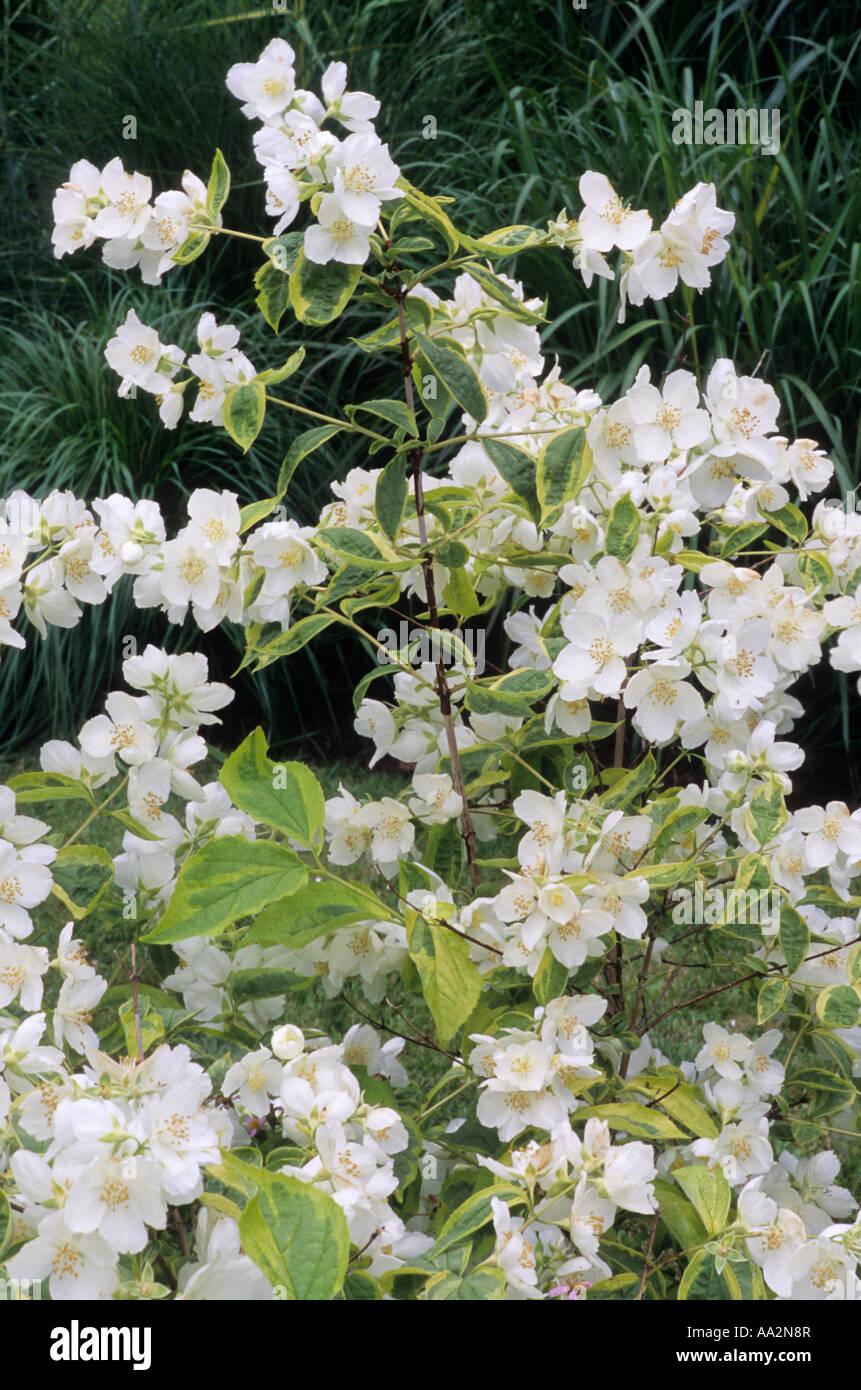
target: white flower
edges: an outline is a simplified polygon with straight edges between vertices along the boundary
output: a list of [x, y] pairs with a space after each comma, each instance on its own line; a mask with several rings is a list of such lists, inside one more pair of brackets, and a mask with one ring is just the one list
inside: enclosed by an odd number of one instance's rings
[[14, 942], [0, 942], [0, 1009], [17, 999], [21, 1008], [27, 1012], [34, 1012], [40, 1008], [42, 1000], [42, 976], [49, 970], [48, 952], [46, 948], [25, 946]]
[[29, 1241], [5, 1264], [10, 1279], [41, 1280], [47, 1278], [51, 1299], [55, 1301], [90, 1301], [110, 1299], [119, 1282], [116, 1266], [118, 1261], [117, 1251], [102, 1235], [82, 1233], [69, 1228], [63, 1211], [47, 1211], [40, 1221], [35, 1238]]
[[346, 91], [347, 67], [344, 62], [331, 62], [323, 73], [321, 81], [321, 89], [328, 106], [327, 114], [336, 115], [343, 125], [352, 131], [367, 130], [379, 111], [381, 103], [369, 93]]
[[553, 671], [566, 685], [566, 698], [581, 698], [594, 691], [600, 695], [618, 697], [627, 673], [624, 658], [633, 653], [642, 640], [641, 625], [629, 619], [597, 615], [582, 611], [575, 611], [562, 618], [562, 629], [569, 642], [559, 654], [553, 664]]
[[271, 1049], [275, 1057], [284, 1062], [290, 1062], [302, 1054], [305, 1046], [305, 1039], [301, 1029], [291, 1024], [285, 1024], [274, 1031], [271, 1040]]
[[101, 190], [108, 199], [108, 205], [99, 211], [95, 219], [95, 233], [104, 237], [133, 239], [141, 233], [150, 217], [149, 199], [152, 191], [151, 180], [146, 176], [125, 171], [121, 160], [117, 157], [111, 160], [103, 169], [100, 178]]
[[512, 1217], [508, 1205], [498, 1198], [491, 1198], [494, 1228], [496, 1235], [496, 1250], [498, 1265], [505, 1275], [508, 1285], [525, 1297], [539, 1297], [535, 1259], [535, 1242], [527, 1239], [523, 1217]]
[[192, 601], [196, 609], [210, 609], [218, 597], [221, 581], [217, 550], [195, 524], [191, 523], [163, 546], [163, 568], [160, 578], [160, 587], [167, 602], [183, 608]]
[[27, 574], [23, 590], [23, 599], [26, 615], [43, 637], [47, 635], [47, 624], [64, 628], [73, 628], [81, 617], [81, 610], [64, 585], [65, 576], [61, 560], [56, 556], [37, 565]]
[[281, 38], [274, 38], [268, 43], [255, 63], [236, 63], [228, 70], [226, 83], [230, 92], [244, 103], [241, 108], [243, 114], [250, 119], [268, 120], [284, 111], [293, 99], [295, 88], [295, 53], [289, 44]]
[[378, 801], [369, 803], [362, 807], [357, 816], [357, 822], [371, 832], [371, 854], [381, 868], [394, 870], [398, 860], [408, 854], [414, 842], [415, 832], [408, 809], [390, 797], [385, 797]]
[[185, 354], [177, 345], [162, 345], [157, 331], [142, 323], [133, 309], [129, 309], [125, 320], [105, 347], [105, 357], [108, 363], [122, 378], [119, 394], [126, 397], [134, 385], [156, 394], [166, 388], [167, 382], [175, 373], [184, 360]]
[[265, 573], [262, 596], [277, 598], [288, 596], [298, 585], [316, 585], [322, 583], [328, 572], [326, 566], [309, 543], [316, 533], [312, 527], [302, 527], [293, 518], [283, 521], [268, 522], [255, 529], [250, 538], [248, 550], [255, 564], [264, 569]]
[[363, 265], [371, 252], [369, 238], [374, 229], [375, 220], [368, 223], [357, 222], [348, 215], [336, 194], [325, 194], [321, 200], [318, 212], [318, 223], [307, 228], [304, 239], [304, 251], [308, 259], [318, 264], [325, 264], [333, 260], [344, 264]]
[[633, 251], [647, 236], [651, 227], [651, 219], [648, 212], [631, 210], [623, 205], [605, 175], [588, 170], [579, 180], [579, 190], [585, 206], [578, 219], [579, 229], [584, 245], [594, 251], [605, 252], [616, 246], [625, 251]]
[[389, 156], [388, 148], [371, 131], [362, 131], [351, 135], [340, 145], [327, 163], [328, 168], [337, 160], [333, 178], [334, 193], [344, 213], [357, 224], [372, 228], [379, 218], [382, 201], [400, 198], [403, 194], [394, 186], [401, 172]]
[[134, 697], [123, 691], [115, 691], [108, 695], [105, 704], [106, 713], [87, 720], [80, 732], [81, 749], [90, 757], [101, 758], [116, 753], [129, 765], [145, 764], [156, 755], [157, 737], [149, 722], [158, 711], [150, 697]]
[[675, 450], [684, 451], [704, 442], [710, 435], [710, 422], [708, 412], [699, 408], [699, 394], [695, 376], [683, 370], [677, 370], [667, 377], [660, 392], [655, 386], [646, 383], [628, 392], [626, 397], [635, 424], [634, 442], [637, 453], [644, 462], [663, 462]]
[[741, 1034], [731, 1034], [715, 1022], [708, 1022], [703, 1027], [704, 1046], [699, 1050], [696, 1059], [696, 1065], [700, 1072], [712, 1066], [720, 1076], [730, 1079], [739, 1079], [743, 1073], [740, 1063], [745, 1059], [750, 1049], [750, 1041]]
[[55, 857], [57, 851], [48, 846], [32, 846], [21, 849], [5, 840], [0, 839], [0, 927], [14, 938], [21, 939], [30, 935], [32, 928], [29, 910], [44, 901], [50, 895], [53, 879], [47, 866]]
[[413, 786], [417, 796], [410, 798], [409, 806], [413, 815], [427, 825], [444, 824], [460, 815], [462, 810], [462, 797], [454, 790], [451, 778], [446, 774], [428, 774], [416, 773], [413, 778]]
[[53, 1015], [53, 1034], [56, 1045], [61, 1048], [66, 1042], [76, 1051], [83, 1054], [88, 1047], [98, 1046], [99, 1037], [90, 1025], [93, 1013], [107, 988], [107, 982], [94, 973], [86, 977], [68, 977], [63, 981]]
[[691, 670], [689, 662], [678, 660], [674, 662], [655, 663], [631, 676], [625, 688], [623, 698], [625, 707], [636, 711], [633, 724], [649, 742], [664, 743], [672, 739], [679, 721], [686, 723], [693, 722], [703, 717], [705, 708], [702, 696], [687, 680]]
[[656, 1204], [651, 1180], [657, 1176], [652, 1148], [645, 1143], [634, 1141], [609, 1150], [605, 1156], [603, 1180], [610, 1200], [626, 1210], [650, 1214], [654, 1211]]
[[[143, 1249], [149, 1238], [147, 1226], [162, 1230], [166, 1220], [166, 1209], [161, 1186], [158, 1166], [149, 1158], [114, 1152], [109, 1146], [92, 1141], [68, 1146], [55, 1161], [55, 1174], [73, 1179], [62, 1214], [70, 1230], [80, 1234], [97, 1233], [119, 1253], [135, 1253]], [[59, 1102], [58, 1113], [66, 1106], [86, 1104], [67, 1100]]]
[[850, 812], [846, 804], [838, 801], [829, 801], [824, 809], [818, 806], [803, 808], [797, 812], [794, 821], [795, 827], [805, 833], [804, 858], [812, 871], [832, 864], [840, 851], [846, 854], [854, 864], [861, 860], [861, 812]]
[[283, 1076], [282, 1064], [273, 1057], [269, 1049], [262, 1047], [233, 1064], [228, 1070], [221, 1088], [224, 1095], [238, 1096], [239, 1102], [246, 1111], [261, 1118], [268, 1114], [274, 1100], [280, 1093]]

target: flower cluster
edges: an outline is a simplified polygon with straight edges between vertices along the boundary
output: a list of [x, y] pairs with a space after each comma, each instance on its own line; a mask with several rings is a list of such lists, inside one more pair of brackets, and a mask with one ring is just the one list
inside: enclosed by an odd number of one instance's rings
[[207, 211], [207, 189], [202, 180], [188, 170], [183, 175], [180, 189], [161, 192], [152, 203], [152, 182], [148, 176], [125, 170], [121, 158], [115, 157], [100, 171], [85, 158], [73, 164], [67, 181], [56, 191], [52, 205], [55, 225], [52, 236], [55, 257], [60, 258], [103, 239], [102, 258], [113, 269], [127, 270], [139, 267], [143, 283], [157, 286], [166, 272], [178, 263], [173, 257], [197, 226], [221, 226], [220, 214], [213, 220]]
[[[253, 140], [255, 155], [264, 172], [267, 213], [277, 219], [272, 233], [277, 237], [294, 222], [302, 202], [310, 199], [316, 221], [303, 233], [304, 256], [320, 265], [332, 261], [362, 266], [370, 254], [370, 243], [383, 203], [403, 197], [397, 183], [401, 173], [372, 126], [380, 104], [370, 93], [347, 91], [347, 68], [343, 62], [332, 62], [321, 78], [322, 101], [314, 92], [295, 88], [295, 52], [283, 38], [271, 40], [255, 63], [236, 63], [227, 74], [228, 89], [243, 102], [242, 114], [262, 123]], [[350, 133], [342, 139], [324, 124], [333, 120]]]
[[584, 206], [577, 219], [569, 219], [565, 209], [548, 228], [558, 244], [574, 252], [574, 266], [580, 270], [587, 289], [595, 276], [612, 279], [615, 274], [606, 261], [606, 253], [617, 247], [623, 256], [618, 322], [625, 322], [627, 302], [640, 307], [647, 298], [662, 300], [680, 283], [701, 292], [710, 285], [710, 270], [722, 262], [730, 249], [726, 237], [734, 227], [735, 215], [717, 207], [715, 190], [712, 184], [699, 183], [681, 198], [655, 232], [649, 212], [624, 205], [605, 175], [589, 170], [580, 178], [579, 189]]
[[[701, 377], [680, 364], [661, 380], [642, 365], [616, 400], [569, 386], [541, 348], [545, 306], [496, 263], [523, 246], [573, 250], [587, 287], [620, 250], [622, 307], [708, 284], [735, 221], [704, 183], [685, 194], [657, 231], [594, 170], [582, 175], [580, 217], [465, 238], [439, 203], [407, 185], [372, 128], [379, 104], [331, 63], [319, 96], [296, 88], [294, 50], [275, 38], [256, 62], [235, 64], [226, 81], [251, 120], [277, 239], [308, 200], [315, 222], [283, 239], [293, 265], [263, 266], [301, 320], [330, 323], [356, 268], [375, 255], [381, 278], [361, 292], [396, 315], [358, 345], [396, 358], [405, 401], [369, 400], [337, 419], [282, 401], [323, 424], [298, 440], [290, 464], [343, 431], [359, 434], [383, 466], [351, 469], [311, 527], [288, 519], [279, 494], [243, 511], [236, 492], [195, 489], [172, 536], [155, 501], [13, 493], [0, 514], [0, 646], [23, 647], [20, 614], [39, 631], [72, 626], [128, 576], [135, 605], [208, 632], [224, 621], [246, 628], [246, 664], [265, 666], [335, 623], [363, 634], [379, 659], [356, 689], [355, 729], [394, 784], [365, 797], [343, 782], [332, 795], [306, 765], [270, 763], [262, 729], [249, 735], [208, 781], [206, 734], [233, 696], [198, 653], [124, 652], [123, 681], [71, 741], [49, 740], [34, 771], [0, 786], [0, 1228], [3, 1277], [47, 1280], [51, 1298], [278, 1298], [276, 1267], [323, 1298], [581, 1298], [637, 1283], [653, 1297], [681, 1296], [702, 1270], [737, 1298], [854, 1298], [861, 1234], [857, 1200], [838, 1180], [846, 1139], [857, 1135], [861, 1040], [861, 812], [841, 802], [787, 806], [802, 759], [800, 683], [827, 655], [837, 672], [861, 672], [861, 529], [822, 499], [835, 467], [813, 440], [781, 436], [777, 393], [723, 356]], [[104, 259], [155, 282], [217, 231], [229, 176], [218, 155], [208, 189], [192, 175], [152, 203], [149, 179], [80, 161], [54, 201], [57, 256], [104, 238]], [[130, 313], [105, 350], [123, 397], [150, 394], [170, 429], [195, 382], [191, 421], [222, 427], [246, 449], [262, 425], [268, 388], [299, 370], [301, 350], [281, 369], [256, 372], [234, 327], [204, 313], [191, 356]], [[695, 1058], [682, 1061], [664, 1019], [711, 992], [686, 997], [686, 965], [731, 970], [740, 1019], [706, 1023]], [[396, 235], [405, 219], [420, 221], [450, 254], [436, 273], [403, 270]], [[462, 625], [498, 607], [508, 666], [484, 676]], [[122, 920], [136, 924], [127, 977], [103, 978], [87, 951]], [[306, 1022], [294, 1000], [322, 996], [364, 1015], [338, 1042]], [[87, 808], [66, 840], [25, 808], [60, 796]], [[401, 603], [417, 610], [418, 630], [392, 643], [362, 622]], [[328, 1253], [318, 1266], [289, 1238], [307, 1222]], [[88, 828], [105, 818], [122, 845], [112, 856]], [[416, 1047], [435, 1070], [410, 1076], [401, 1059]], [[44, 908], [51, 896], [74, 918], [56, 932]]]

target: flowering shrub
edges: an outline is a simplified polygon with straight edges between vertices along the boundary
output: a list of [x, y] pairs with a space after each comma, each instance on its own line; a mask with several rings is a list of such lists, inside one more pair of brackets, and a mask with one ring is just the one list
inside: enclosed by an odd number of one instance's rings
[[[309, 326], [333, 322], [352, 299], [380, 309], [383, 323], [356, 341], [367, 354], [390, 355], [397, 392], [323, 418], [280, 391], [304, 357], [259, 372], [240, 349], [238, 330], [204, 314], [191, 356], [130, 313], [104, 354], [124, 396], [153, 395], [165, 427], [176, 425], [192, 387], [191, 419], [222, 429], [246, 451], [276, 404], [314, 421], [293, 443], [272, 496], [240, 509], [235, 493], [198, 489], [188, 499], [188, 523], [170, 538], [154, 501], [12, 494], [0, 530], [0, 643], [23, 647], [22, 624], [69, 627], [121, 582], [174, 623], [244, 625], [247, 664], [261, 670], [338, 624], [363, 635], [378, 658], [355, 687], [356, 731], [412, 771], [400, 796], [363, 801], [346, 786], [328, 800], [307, 766], [271, 762], [259, 728], [227, 757], [217, 781], [198, 781], [207, 730], [233, 697], [197, 653], [131, 652], [123, 682], [73, 743], [45, 743], [39, 771], [11, 778], [0, 804], [0, 1275], [45, 1282], [45, 1296], [100, 1298], [853, 1298], [861, 1235], [856, 1198], [838, 1182], [841, 1142], [856, 1135], [861, 1029], [861, 814], [841, 803], [786, 809], [803, 750], [790, 736], [804, 711], [790, 690], [824, 655], [838, 671], [861, 671], [861, 531], [822, 502], [803, 512], [834, 471], [814, 442], [778, 435], [779, 402], [769, 385], [718, 358], [701, 382], [681, 364], [657, 384], [644, 366], [618, 401], [571, 389], [541, 351], [546, 307], [501, 269], [522, 248], [573, 253], [587, 287], [619, 250], [621, 307], [707, 286], [734, 224], [708, 184], [692, 188], [654, 231], [650, 213], [625, 206], [602, 173], [583, 173], [581, 215], [470, 237], [453, 223], [444, 200], [411, 187], [374, 131], [375, 98], [348, 90], [344, 64], [331, 64], [318, 95], [295, 89], [291, 48], [280, 39], [226, 78], [250, 120], [273, 224], [255, 280], [258, 307], [274, 330], [288, 310]], [[103, 239], [103, 259], [155, 283], [224, 234], [229, 172], [218, 153], [207, 185], [193, 175], [154, 199], [146, 176], [80, 161], [54, 199], [58, 257]], [[382, 466], [352, 469], [314, 527], [287, 520], [283, 500], [302, 461], [344, 431], [360, 435]], [[745, 1032], [706, 1023], [696, 1055], [676, 1066], [649, 1041], [658, 1021], [734, 986], [757, 1016]], [[314, 980], [375, 1010], [337, 1041], [291, 1022], [291, 998]], [[136, 922], [137, 941], [120, 984], [97, 974], [76, 933], [90, 915]], [[503, 604], [512, 669], [480, 676], [462, 626]], [[362, 621], [407, 597], [436, 655], [386, 645]], [[64, 844], [25, 808], [62, 797], [83, 802], [89, 814]], [[682, 970], [699, 942], [730, 978], [692, 996]], [[442, 1070], [430, 1090], [412, 1082], [401, 1058], [406, 1041], [434, 1051]], [[381, 1021], [396, 981], [427, 1003], [431, 1032], [398, 1007], [398, 1029]], [[52, 894], [70, 919], [48, 947], [38, 914]], [[119, 856], [88, 840], [105, 817], [124, 828]], [[174, 964], [148, 984], [137, 951], [160, 970], [168, 947]]]

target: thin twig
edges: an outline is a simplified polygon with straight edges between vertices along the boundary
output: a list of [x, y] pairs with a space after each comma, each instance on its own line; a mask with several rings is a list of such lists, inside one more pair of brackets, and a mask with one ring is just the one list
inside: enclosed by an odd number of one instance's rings
[[646, 1251], [641, 1279], [635, 1301], [642, 1300], [645, 1287], [649, 1272], [650, 1261], [660, 1212], [655, 1210], [648, 1246]]

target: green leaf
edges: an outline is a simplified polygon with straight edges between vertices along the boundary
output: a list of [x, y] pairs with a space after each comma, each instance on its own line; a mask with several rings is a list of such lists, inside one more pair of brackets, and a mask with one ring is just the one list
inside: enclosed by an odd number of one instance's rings
[[462, 409], [478, 423], [483, 422], [487, 414], [487, 399], [480, 379], [460, 346], [455, 340], [444, 338], [431, 338], [414, 331], [413, 337], [421, 359], [438, 379]]
[[[395, 317], [377, 329], [363, 336], [351, 338], [350, 341], [367, 353], [374, 353], [386, 350], [401, 350], [401, 326], [399, 317]], [[408, 327], [424, 331], [432, 325], [432, 309], [423, 299], [408, 296], [403, 307]]]
[[[443, 590], [443, 603], [450, 612], [462, 618], [469, 618], [479, 612], [481, 605], [471, 581], [464, 568], [452, 568], [449, 579]], [[436, 551], [438, 556], [458, 543], [452, 542]], [[440, 562], [446, 564], [445, 559]]]
[[553, 516], [568, 501], [576, 498], [584, 485], [592, 466], [592, 454], [587, 441], [586, 432], [581, 426], [563, 429], [549, 438], [541, 450], [536, 464], [536, 486], [543, 519]]
[[114, 862], [107, 850], [98, 845], [70, 845], [60, 848], [51, 867], [53, 879], [52, 892], [63, 904], [76, 922], [92, 913], [114, 879]]
[[688, 835], [710, 815], [707, 808], [682, 806], [667, 816], [650, 850], [650, 856], [658, 858], [665, 854], [671, 845]]
[[320, 527], [317, 533], [319, 539], [352, 565], [359, 566], [365, 569], [379, 569], [390, 560], [374, 537], [355, 528], [345, 527]]
[[509, 487], [525, 504], [532, 520], [538, 524], [541, 520], [541, 507], [537, 493], [535, 460], [524, 450], [504, 440], [496, 439], [489, 435], [482, 438], [481, 443], [497, 470]]
[[177, 250], [171, 253], [171, 259], [175, 264], [184, 265], [191, 263], [205, 251], [211, 238], [211, 234], [207, 231], [196, 232], [191, 233]]
[[481, 264], [468, 264], [465, 273], [478, 284], [489, 297], [505, 307], [508, 317], [533, 324], [546, 322], [545, 314], [537, 313], [527, 308], [522, 298], [518, 298], [505, 282]]
[[470, 958], [468, 942], [436, 921], [418, 916], [408, 933], [410, 957], [416, 966], [420, 977], [424, 996], [433, 1017], [441, 1043], [444, 1047], [454, 1036], [473, 1010], [481, 994], [482, 980], [477, 967]]
[[377, 481], [375, 496], [375, 513], [381, 528], [388, 539], [394, 542], [398, 535], [406, 503], [407, 495], [406, 462], [403, 456], [395, 455], [382, 471]]
[[278, 484], [279, 499], [285, 493], [298, 464], [305, 458], [341, 431], [343, 426], [329, 424], [315, 427], [303, 432], [294, 439], [288, 450], [280, 470]]
[[533, 991], [538, 1004], [546, 1005], [550, 1000], [560, 997], [564, 993], [569, 973], [567, 968], [556, 959], [548, 946], [544, 951], [533, 981]]
[[750, 523], [731, 528], [722, 546], [720, 554], [722, 558], [727, 558], [745, 549], [766, 532], [767, 527], [759, 523]]
[[207, 186], [206, 201], [206, 206], [209, 216], [215, 221], [226, 201], [230, 190], [230, 172], [221, 150], [217, 148], [215, 153]]
[[745, 816], [745, 826], [761, 846], [770, 844], [787, 823], [787, 815], [783, 793], [778, 782], [774, 780], [765, 785], [758, 786], [746, 809]]
[[316, 326], [328, 324], [341, 315], [355, 290], [361, 274], [361, 266], [344, 264], [334, 261], [321, 265], [306, 259], [304, 252], [300, 252], [294, 268], [289, 277], [289, 298], [295, 313], [300, 322]]
[[431, 1301], [447, 1300], [470, 1301], [500, 1301], [504, 1299], [506, 1290], [506, 1279], [504, 1271], [496, 1267], [485, 1266], [476, 1269], [462, 1277], [447, 1272], [431, 1280], [427, 1287], [427, 1298]]
[[289, 303], [289, 274], [295, 267], [303, 240], [303, 232], [295, 232], [265, 241], [262, 248], [269, 258], [257, 271], [254, 277], [254, 285], [258, 292], [255, 302], [266, 322], [277, 334], [281, 319]]
[[325, 880], [310, 880], [282, 901], [275, 901], [260, 913], [244, 938], [244, 943], [255, 943], [264, 946], [282, 945], [294, 949], [300, 949], [316, 938], [363, 921], [398, 921], [398, 912], [388, 907], [365, 886]]
[[799, 969], [808, 951], [810, 940], [807, 922], [796, 909], [787, 903], [782, 903], [780, 910], [779, 943], [785, 957], [790, 975]]
[[677, 1186], [666, 1178], [658, 1177], [653, 1182], [654, 1193], [659, 1205], [660, 1219], [679, 1247], [684, 1250], [703, 1244], [707, 1238], [705, 1229], [693, 1206], [680, 1192]]
[[289, 278], [268, 261], [255, 273], [254, 284], [258, 292], [255, 298], [255, 302], [266, 323], [277, 333], [280, 323], [289, 303]]
[[662, 1107], [671, 1117], [697, 1137], [718, 1138], [719, 1131], [713, 1116], [701, 1103], [693, 1086], [670, 1073], [666, 1075], [652, 1076], [639, 1075], [628, 1084], [630, 1089], [644, 1091], [653, 1099], [657, 1099]]
[[776, 527], [798, 544], [802, 545], [808, 534], [808, 527], [806, 519], [801, 511], [791, 503], [787, 504], [776, 511], [764, 511], [770, 523]]
[[657, 772], [657, 765], [650, 751], [640, 764], [628, 772], [613, 785], [609, 790], [601, 795], [601, 805], [608, 809], [621, 808], [650, 788]]
[[283, 996], [289, 989], [306, 988], [312, 983], [312, 977], [299, 975], [292, 970], [256, 967], [232, 972], [230, 976], [230, 991], [236, 1003], [263, 998], [272, 999]]
[[[138, 997], [138, 1016], [140, 1023], [142, 1052], [145, 1056], [152, 1047], [162, 1041], [165, 1033], [164, 1024], [160, 1016], [152, 1008], [150, 998], [144, 995]], [[128, 999], [118, 1008], [118, 1015], [125, 1039], [127, 1055], [131, 1058], [138, 1058], [139, 1052], [134, 999]]]
[[858, 1022], [861, 1000], [857, 991], [849, 986], [836, 985], [827, 988], [820, 993], [816, 1002], [816, 1013], [827, 1027], [838, 1028], [852, 1027]]
[[5, 784], [15, 793], [16, 801], [19, 805], [65, 799], [76, 799], [92, 802], [92, 797], [82, 782], [69, 776], [52, 772], [26, 772], [10, 777]]
[[261, 381], [257, 380], [231, 388], [225, 395], [222, 410], [224, 425], [228, 433], [246, 454], [253, 443], [262, 426], [266, 410], [265, 387]]
[[757, 1000], [757, 1021], [761, 1024], [768, 1020], [783, 1007], [788, 989], [788, 981], [784, 978], [779, 977], [766, 980], [760, 987]]
[[828, 560], [820, 552], [809, 550], [803, 552], [796, 557], [796, 569], [803, 585], [808, 592], [819, 590], [824, 596], [833, 582], [833, 570]]
[[688, 1136], [667, 1116], [653, 1108], [633, 1102], [604, 1104], [577, 1109], [577, 1121], [594, 1117], [606, 1121], [611, 1129], [623, 1131], [637, 1139], [656, 1141], [661, 1140], [682, 1139], [687, 1140]]
[[631, 558], [639, 538], [641, 521], [639, 509], [628, 494], [624, 494], [616, 502], [611, 510], [608, 521], [605, 544], [606, 553], [626, 562]]
[[686, 569], [695, 573], [700, 572], [705, 565], [714, 562], [714, 557], [704, 552], [688, 550], [684, 548], [673, 555], [673, 562], [681, 565]]
[[853, 1081], [841, 1075], [835, 1070], [826, 1070], [821, 1067], [803, 1067], [792, 1073], [785, 1083], [787, 1089], [802, 1089], [814, 1092], [809, 1114], [813, 1119], [829, 1115], [852, 1106], [857, 1101], [857, 1092]]
[[435, 1260], [447, 1250], [455, 1246], [492, 1221], [492, 1200], [497, 1199], [510, 1205], [526, 1203], [526, 1195], [523, 1188], [505, 1182], [498, 1182], [473, 1194], [447, 1218], [435, 1244], [425, 1257], [429, 1262]]
[[730, 1186], [721, 1168], [708, 1169], [704, 1166], [689, 1166], [672, 1169], [672, 1175], [694, 1206], [704, 1225], [709, 1236], [717, 1236], [726, 1229], [732, 1194]]
[[378, 1282], [364, 1271], [355, 1271], [347, 1274], [343, 1287], [344, 1296], [347, 1301], [379, 1301], [382, 1297], [382, 1291]]
[[357, 412], [365, 412], [394, 425], [415, 438], [419, 434], [414, 412], [403, 402], [396, 400], [381, 399], [379, 400], [369, 400], [359, 404], [345, 406], [345, 413], [352, 420]]
[[292, 654], [301, 649], [321, 632], [333, 623], [339, 621], [334, 615], [325, 614], [312, 614], [293, 623], [291, 627], [277, 635], [261, 647], [255, 647], [250, 653], [250, 658], [255, 660], [255, 671], [259, 671], [276, 660]]
[[397, 181], [396, 186], [403, 191], [406, 203], [418, 214], [420, 220], [431, 226], [441, 236], [449, 255], [454, 255], [459, 245], [459, 235], [438, 200], [428, 196], [410, 184], [402, 175]]
[[716, 1270], [714, 1257], [705, 1251], [699, 1251], [693, 1257], [686, 1269], [680, 1283], [677, 1298], [681, 1300], [702, 1301], [724, 1301], [727, 1296], [727, 1286]]
[[6, 1194], [0, 1191], [0, 1263], [2, 1263], [5, 1250], [11, 1245], [14, 1226], [10, 1207]]
[[239, 1220], [240, 1236], [245, 1251], [263, 1272], [270, 1283], [290, 1301], [331, 1301], [342, 1288], [347, 1271], [350, 1241], [344, 1213], [331, 1196], [309, 1183], [280, 1174], [265, 1176], [257, 1195], [248, 1202]]
[[538, 672], [532, 668], [521, 668], [488, 682], [466, 679], [466, 706], [472, 713], [481, 714], [498, 712], [514, 716], [530, 714], [536, 701], [548, 693], [554, 683], [552, 674], [545, 671]]
[[292, 353], [282, 367], [273, 369], [267, 369], [259, 373], [255, 379], [266, 385], [273, 385], [278, 384], [286, 380], [297, 371], [305, 356], [305, 348], [301, 347]]
[[265, 735], [258, 726], [228, 758], [218, 777], [234, 804], [256, 819], [311, 848], [318, 842], [324, 824], [325, 808], [322, 788], [313, 773], [299, 762], [274, 763], [268, 758]]
[[306, 869], [296, 854], [283, 846], [264, 840], [249, 841], [240, 836], [223, 836], [208, 842], [183, 864], [166, 911], [160, 921], [143, 939], [152, 943], [169, 943], [200, 935], [213, 935], [245, 916], [254, 916], [270, 903], [291, 894], [307, 880]]
[[473, 238], [460, 234], [460, 240], [465, 248], [483, 257], [494, 259], [499, 259], [517, 254], [522, 249], [547, 243], [547, 234], [532, 226], [519, 224], [498, 229], [480, 238]]

